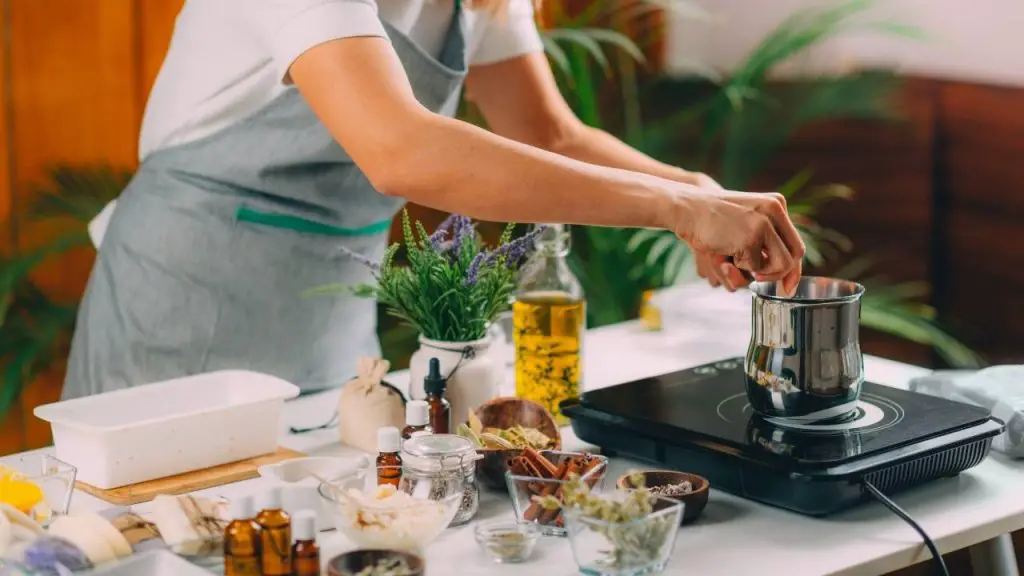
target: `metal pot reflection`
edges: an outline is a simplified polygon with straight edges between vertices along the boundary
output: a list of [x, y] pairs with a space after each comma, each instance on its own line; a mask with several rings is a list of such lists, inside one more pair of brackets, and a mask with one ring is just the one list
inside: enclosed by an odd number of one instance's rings
[[784, 418], [799, 418], [814, 414], [815, 418], [843, 413], [855, 409], [863, 381], [863, 360], [859, 341], [860, 300], [864, 292], [864, 286], [850, 281], [820, 277], [803, 277], [794, 296], [782, 296], [777, 282], [753, 282], [750, 287], [753, 294], [751, 339], [744, 363], [747, 395], [752, 408], [761, 415]]
[[818, 434], [786, 428], [755, 414], [748, 420], [747, 433], [751, 445], [761, 450], [769, 452], [778, 456], [794, 460], [820, 462], [825, 461], [836, 461], [858, 455], [863, 451], [861, 434], [851, 433]]

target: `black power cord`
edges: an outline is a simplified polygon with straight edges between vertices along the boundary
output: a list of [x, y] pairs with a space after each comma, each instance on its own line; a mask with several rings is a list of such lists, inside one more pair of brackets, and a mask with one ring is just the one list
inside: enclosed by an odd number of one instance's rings
[[905, 511], [883, 493], [875, 486], [867, 480], [862, 480], [861, 484], [871, 495], [887, 508], [903, 520], [915, 530], [921, 537], [932, 555], [933, 564], [935, 564], [937, 573], [943, 576], [949, 576], [949, 572], [944, 560], [933, 541], [918, 523]]

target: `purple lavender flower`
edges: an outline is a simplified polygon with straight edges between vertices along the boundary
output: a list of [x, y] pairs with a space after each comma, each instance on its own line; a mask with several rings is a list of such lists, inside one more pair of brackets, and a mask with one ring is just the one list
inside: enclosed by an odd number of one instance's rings
[[451, 244], [445, 242], [448, 232], [456, 222], [459, 216], [456, 214], [450, 214], [438, 227], [433, 234], [429, 237], [428, 241], [434, 251], [440, 253], [444, 252], [445, 248], [445, 244]]
[[535, 228], [525, 235], [505, 244], [493, 252], [488, 258], [488, 264], [493, 263], [498, 257], [504, 257], [506, 265], [511, 268], [518, 264], [521, 259], [532, 249], [538, 236], [547, 229], [543, 225]]
[[466, 286], [472, 286], [476, 284], [481, 266], [490, 258], [487, 252], [482, 251], [473, 258], [467, 271], [467, 275], [464, 282]]
[[454, 255], [458, 255], [465, 241], [470, 238], [475, 234], [474, 226], [471, 220], [467, 217], [458, 214], [453, 224], [453, 234], [451, 251]]
[[341, 252], [356, 261], [370, 268], [374, 272], [378, 272], [380, 269], [380, 264], [365, 256], [349, 249], [343, 246], [339, 247]]

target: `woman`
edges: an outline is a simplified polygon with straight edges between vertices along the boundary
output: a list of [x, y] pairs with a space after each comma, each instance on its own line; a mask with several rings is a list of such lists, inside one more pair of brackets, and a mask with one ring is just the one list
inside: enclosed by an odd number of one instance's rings
[[[79, 316], [64, 394], [66, 399], [215, 369], [244, 368], [277, 375], [309, 391], [337, 385], [351, 376], [358, 356], [377, 353], [375, 303], [349, 297], [304, 299], [300, 293], [319, 284], [369, 281], [367, 270], [344, 256], [341, 247], [379, 258], [394, 214], [407, 201], [486, 220], [664, 228], [675, 232], [698, 253], [700, 274], [731, 289], [745, 282], [736, 266], [794, 288], [804, 248], [779, 195], [727, 192], [707, 177], [656, 162], [575, 118], [558, 91], [540, 41], [529, 0], [347, 0], [248, 0], [243, 7], [221, 0], [188, 0], [178, 18], [170, 48], [147, 105], [140, 140], [141, 167], [112, 212]], [[452, 118], [465, 80], [466, 95], [480, 107], [493, 134]]]

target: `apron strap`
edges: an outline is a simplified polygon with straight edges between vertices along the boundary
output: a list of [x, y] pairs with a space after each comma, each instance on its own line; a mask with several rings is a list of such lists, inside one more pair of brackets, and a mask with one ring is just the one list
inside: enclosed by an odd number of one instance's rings
[[314, 234], [345, 237], [372, 236], [384, 233], [390, 230], [391, 224], [391, 219], [383, 220], [358, 228], [347, 228], [334, 226], [286, 214], [259, 211], [243, 206], [238, 208], [236, 215], [237, 221], [250, 223]]
[[438, 61], [450, 68], [456, 70], [463, 70], [465, 66], [465, 36], [462, 28], [462, 15], [463, 9], [462, 4], [463, 0], [454, 0], [454, 5], [452, 15], [444, 42], [438, 57]]

